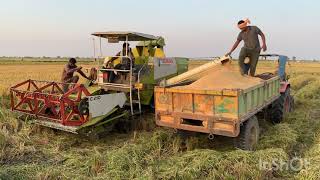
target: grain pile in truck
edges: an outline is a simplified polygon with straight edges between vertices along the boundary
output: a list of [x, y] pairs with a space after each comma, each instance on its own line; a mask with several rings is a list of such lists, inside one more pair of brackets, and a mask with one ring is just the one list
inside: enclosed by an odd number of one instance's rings
[[232, 66], [228, 63], [229, 64], [222, 65], [222, 64], [211, 70], [206, 76], [202, 77], [189, 85], [183, 86], [178, 86], [173, 88], [188, 89], [192, 89], [211, 90], [232, 89], [244, 89], [258, 84], [262, 82], [263, 81], [259, 78], [248, 76], [242, 76], [237, 69]]

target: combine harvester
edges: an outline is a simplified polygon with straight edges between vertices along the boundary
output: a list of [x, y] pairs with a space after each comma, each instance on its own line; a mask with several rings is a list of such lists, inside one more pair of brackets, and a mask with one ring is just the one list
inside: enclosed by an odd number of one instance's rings
[[239, 71], [234, 69], [231, 65], [231, 57], [223, 57], [218, 60], [208, 63], [177, 76], [167, 80], [162, 81], [159, 86], [155, 88], [155, 116], [157, 125], [172, 128], [183, 131], [187, 131], [204, 133], [208, 133], [210, 139], [213, 139], [214, 135], [221, 135], [235, 138], [235, 143], [236, 147], [246, 150], [253, 150], [257, 143], [259, 138], [259, 130], [258, 117], [261, 116], [275, 123], [279, 123], [283, 118], [285, 113], [290, 112], [293, 106], [293, 98], [290, 94], [290, 84], [285, 73], [285, 68], [288, 57], [274, 54], [261, 55], [267, 58], [277, 57], [278, 61], [278, 69], [276, 73], [265, 73], [261, 74], [256, 77], [242, 76]]
[[[11, 87], [10, 91], [11, 95], [11, 110], [20, 113], [31, 115], [34, 123], [53, 128], [74, 133], [97, 134], [112, 130], [115, 125], [124, 122], [130, 124], [131, 120], [130, 117], [141, 113], [144, 106], [149, 105], [154, 106], [154, 102], [153, 97], [154, 87], [161, 79], [175, 76], [187, 71], [188, 63], [188, 59], [184, 58], [167, 58], [163, 52], [164, 38], [141, 33], [131, 32], [97, 32], [92, 35], [100, 38], [100, 51], [101, 49], [101, 39], [107, 39], [109, 43], [130, 42], [138, 41], [138, 43], [132, 51], [134, 59], [128, 55], [128, 48], [124, 56], [112, 57], [106, 57], [104, 62], [98, 61], [98, 66], [91, 76], [95, 80], [86, 85], [80, 84], [69, 84], [70, 89], [64, 93], [62, 86], [66, 83], [31, 80], [30, 79]], [[123, 58], [130, 59], [130, 69], [114, 69], [115, 65], [121, 62]], [[117, 58], [111, 66], [106, 67], [106, 62], [113, 57]], [[112, 72], [118, 75], [110, 83], [108, 76]], [[126, 128], [124, 124], [120, 124], [122, 129]]]

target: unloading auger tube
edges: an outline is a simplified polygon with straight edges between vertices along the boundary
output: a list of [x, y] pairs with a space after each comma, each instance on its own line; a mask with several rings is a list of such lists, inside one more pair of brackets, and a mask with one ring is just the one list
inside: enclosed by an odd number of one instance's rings
[[218, 59], [202, 65], [198, 67], [186, 72], [174, 77], [167, 80], [164, 80], [160, 82], [160, 86], [165, 87], [177, 85], [185, 82], [195, 80], [201, 77], [207, 73], [208, 71], [217, 66], [225, 63], [230, 61], [232, 57], [228, 56], [223, 56]]

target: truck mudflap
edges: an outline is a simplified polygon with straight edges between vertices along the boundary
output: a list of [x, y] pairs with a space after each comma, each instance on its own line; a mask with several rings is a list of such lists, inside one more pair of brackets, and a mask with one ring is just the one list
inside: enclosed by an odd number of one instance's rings
[[162, 112], [158, 111], [156, 114], [156, 124], [160, 126], [169, 127], [176, 129], [185, 130], [194, 132], [198, 132], [211, 134], [220, 135], [231, 137], [237, 137], [239, 133], [240, 129], [240, 125], [236, 119], [232, 119], [217, 117], [210, 117], [203, 115], [195, 115], [193, 114], [173, 112], [174, 113]]

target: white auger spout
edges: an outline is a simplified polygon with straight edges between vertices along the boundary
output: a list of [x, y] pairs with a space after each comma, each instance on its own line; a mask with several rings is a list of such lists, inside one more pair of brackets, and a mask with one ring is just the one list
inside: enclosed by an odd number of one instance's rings
[[225, 63], [231, 60], [231, 57], [229, 56], [223, 56], [218, 59], [207, 63], [200, 66], [191, 70], [169, 79], [168, 80], [164, 80], [160, 82], [160, 86], [171, 86], [194, 80], [196, 80], [201, 77], [205, 75], [213, 68], [217, 66]]

